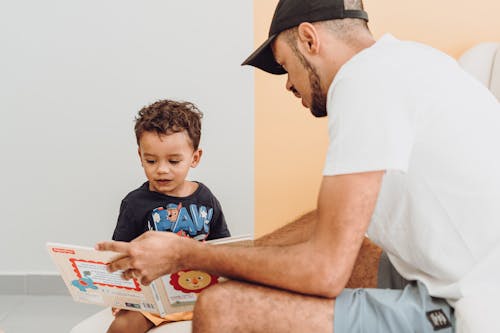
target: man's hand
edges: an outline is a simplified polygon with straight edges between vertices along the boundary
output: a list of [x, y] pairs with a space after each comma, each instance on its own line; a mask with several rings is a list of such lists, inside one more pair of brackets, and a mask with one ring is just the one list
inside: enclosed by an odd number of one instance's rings
[[97, 244], [96, 249], [102, 251], [111, 251], [118, 252], [122, 254], [109, 264], [108, 268], [111, 273], [118, 270], [123, 270], [122, 278], [127, 279], [135, 278], [139, 280], [143, 285], [147, 285], [160, 276], [188, 268], [187, 263], [191, 249], [197, 246], [200, 246], [199, 242], [170, 233], [164, 232], [149, 231], [130, 242], [105, 241]]

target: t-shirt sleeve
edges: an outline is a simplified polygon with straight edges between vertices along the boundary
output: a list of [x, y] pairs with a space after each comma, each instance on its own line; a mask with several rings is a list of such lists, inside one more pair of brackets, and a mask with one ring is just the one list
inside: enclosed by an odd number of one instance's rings
[[231, 235], [226, 223], [224, 215], [222, 209], [221, 205], [217, 199], [218, 198], [212, 197], [214, 213], [213, 219], [210, 225], [210, 230], [208, 235], [207, 240], [217, 239], [219, 238], [230, 237]]
[[323, 172], [324, 175], [334, 175], [381, 170], [398, 170], [406, 172], [408, 168], [410, 155], [413, 144], [415, 131], [415, 105], [411, 106], [409, 94], [404, 91], [404, 85], [396, 80], [378, 75], [359, 76], [352, 78], [344, 77], [335, 82], [330, 89], [328, 95], [328, 111], [329, 115], [328, 128], [330, 142]]
[[131, 208], [127, 201], [123, 200], [120, 206], [120, 210], [116, 226], [113, 234], [112, 239], [116, 241], [122, 241], [129, 242], [137, 237], [144, 232], [138, 228], [138, 224], [135, 219]]

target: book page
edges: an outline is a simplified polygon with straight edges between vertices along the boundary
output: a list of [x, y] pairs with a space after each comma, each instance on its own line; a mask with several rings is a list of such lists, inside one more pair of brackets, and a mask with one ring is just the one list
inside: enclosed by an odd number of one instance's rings
[[122, 279], [120, 270], [113, 273], [107, 272], [107, 264], [116, 258], [119, 254], [107, 251], [97, 251], [89, 247], [84, 247], [55, 243], [47, 243], [47, 248], [63, 279], [67, 287], [69, 292], [75, 301], [139, 311], [147, 311], [152, 313], [161, 314], [150, 287], [143, 286], [136, 279], [126, 280]]

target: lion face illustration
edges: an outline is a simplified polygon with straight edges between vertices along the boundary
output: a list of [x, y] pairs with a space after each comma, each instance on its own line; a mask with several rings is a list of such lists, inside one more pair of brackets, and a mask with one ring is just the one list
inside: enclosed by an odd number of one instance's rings
[[192, 270], [183, 270], [185, 271], [180, 271], [171, 275], [170, 284], [177, 290], [182, 291], [186, 293], [200, 293], [201, 291], [218, 282], [218, 277], [207, 273], [202, 271]]

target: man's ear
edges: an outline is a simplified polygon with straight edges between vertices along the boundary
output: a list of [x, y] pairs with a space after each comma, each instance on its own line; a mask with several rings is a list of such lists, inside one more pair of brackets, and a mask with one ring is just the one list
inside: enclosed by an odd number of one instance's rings
[[304, 50], [310, 54], [317, 54], [319, 51], [320, 42], [318, 32], [315, 26], [308, 22], [302, 22], [298, 27], [298, 42], [302, 45]]
[[197, 166], [199, 163], [201, 159], [202, 153], [203, 153], [202, 149], [197, 149], [193, 154], [193, 158], [191, 163], [191, 167], [193, 168]]

